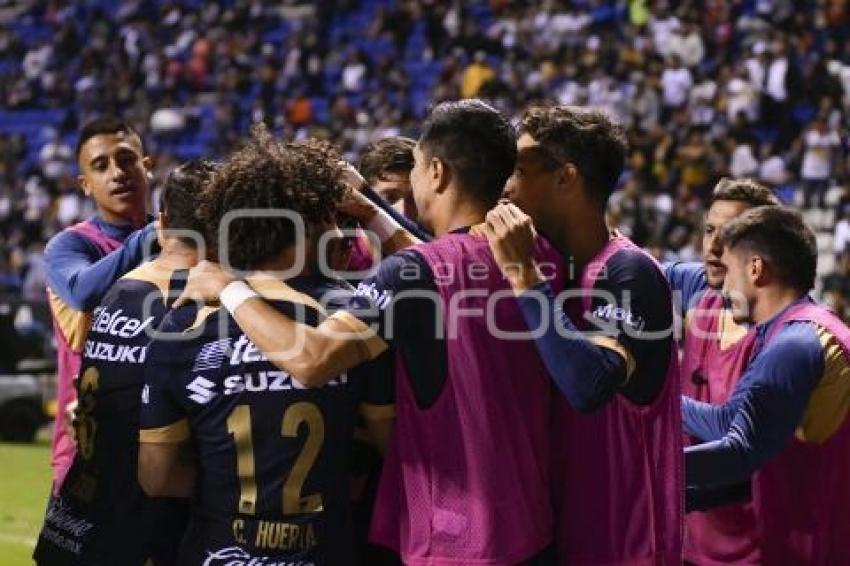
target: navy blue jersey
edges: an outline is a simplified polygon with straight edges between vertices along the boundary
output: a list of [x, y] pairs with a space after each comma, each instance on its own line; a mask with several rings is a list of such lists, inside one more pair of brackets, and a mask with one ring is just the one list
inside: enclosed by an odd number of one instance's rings
[[80, 375], [75, 383], [78, 400], [75, 423], [77, 450], [69, 472], [58, 492], [51, 499], [35, 553], [38, 562], [54, 564], [144, 564], [150, 559], [155, 564], [173, 564], [188, 511], [187, 502], [148, 498], [143, 493], [137, 479], [139, 413], [149, 334], [164, 318], [167, 299], [182, 287], [186, 272], [163, 267], [157, 262], [149, 262], [130, 272], [114, 284], [94, 311], [92, 323], [84, 347]]
[[[308, 389], [268, 361], [224, 309], [184, 307], [168, 315], [160, 329], [163, 337], [152, 342], [148, 355], [140, 437], [144, 443], [190, 443], [196, 454], [198, 469], [192, 514], [180, 561], [189, 564], [228, 559], [285, 561], [289, 564], [344, 564], [353, 562], [353, 536], [349, 500], [350, 453], [358, 409], [367, 417], [392, 410], [392, 374], [385, 360], [362, 366], [334, 378], [325, 387]], [[284, 283], [261, 275], [248, 282], [280, 312], [315, 327], [327, 313], [346, 303], [353, 290], [346, 284], [322, 278], [297, 278]]]

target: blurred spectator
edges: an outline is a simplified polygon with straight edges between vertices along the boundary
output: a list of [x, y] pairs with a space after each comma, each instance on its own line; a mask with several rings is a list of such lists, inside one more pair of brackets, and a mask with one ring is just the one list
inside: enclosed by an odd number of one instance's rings
[[804, 204], [806, 208], [812, 205], [813, 198], [817, 197], [817, 207], [825, 208], [825, 196], [831, 180], [836, 164], [839, 160], [837, 154], [841, 144], [841, 140], [838, 133], [829, 127], [824, 116], [819, 116], [803, 138], [804, 151], [801, 169], [801, 175], [805, 197]]
[[486, 54], [482, 51], [476, 51], [473, 62], [464, 70], [461, 88], [461, 96], [464, 98], [472, 98], [477, 96], [479, 91], [485, 83], [492, 80], [495, 76], [493, 69], [486, 63]]

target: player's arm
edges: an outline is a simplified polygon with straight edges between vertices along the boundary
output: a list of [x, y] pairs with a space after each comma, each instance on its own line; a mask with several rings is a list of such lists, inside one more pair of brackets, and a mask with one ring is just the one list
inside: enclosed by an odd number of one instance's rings
[[184, 407], [178, 400], [179, 391], [186, 385], [181, 377], [186, 375], [191, 366], [184, 362], [185, 349], [180, 354], [176, 350], [183, 344], [152, 341], [148, 347], [148, 363], [145, 368], [145, 383], [140, 411], [138, 470], [139, 483], [147, 495], [153, 497], [190, 497], [193, 492], [197, 467], [189, 449], [191, 436], [187, 413]]
[[355, 376], [362, 391], [358, 409], [365, 424], [369, 442], [383, 455], [389, 442], [395, 420], [394, 389], [395, 376], [394, 371], [394, 358], [388, 350], [372, 361], [359, 366], [351, 372], [363, 375]]
[[662, 271], [672, 290], [674, 303], [677, 307], [677, 314], [684, 319], [689, 309], [695, 305], [699, 297], [707, 287], [704, 265], [697, 262], [669, 262], [662, 265]]
[[50, 289], [72, 308], [83, 311], [92, 310], [98, 303], [116, 280], [139, 264], [144, 258], [145, 251], [151, 247], [156, 239], [155, 225], [152, 223], [129, 235], [121, 247], [96, 261], [92, 261], [90, 246], [79, 236], [71, 232], [62, 233], [50, 242], [45, 251], [46, 274]]
[[301, 323], [281, 313], [253, 292], [246, 283], [237, 281], [217, 264], [205, 260], [191, 270], [185, 290], [175, 303], [176, 307], [193, 298], [210, 303], [219, 299], [251, 341], [277, 366], [308, 387], [322, 386], [331, 379], [359, 364], [375, 357], [386, 349], [387, 345], [374, 330], [354, 317], [341, 313], [324, 321], [316, 327]]
[[782, 329], [776, 338], [753, 362], [743, 376], [729, 402], [736, 410], [727, 433], [721, 439], [685, 448], [686, 466], [686, 482], [689, 487], [707, 487], [731, 484], [745, 480], [784, 448], [800, 422], [811, 394], [822, 376], [824, 368], [823, 352], [814, 325], [797, 323]]
[[149, 497], [191, 497], [193, 493], [196, 473], [194, 462], [189, 453], [187, 446], [173, 443], [153, 443], [141, 441], [140, 446], [138, 464], [138, 475], [140, 485]]
[[354, 167], [349, 165], [344, 169], [343, 178], [349, 189], [348, 197], [338, 206], [341, 211], [357, 219], [366, 231], [371, 231], [380, 240], [382, 257], [386, 257], [400, 250], [431, 239], [431, 236], [419, 228], [415, 223], [401, 215], [373, 190], [368, 186], [365, 180]]

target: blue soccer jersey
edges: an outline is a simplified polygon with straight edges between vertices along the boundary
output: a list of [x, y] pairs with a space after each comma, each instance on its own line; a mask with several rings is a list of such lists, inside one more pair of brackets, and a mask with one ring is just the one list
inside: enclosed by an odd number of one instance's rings
[[[366, 417], [385, 417], [392, 412], [392, 375], [386, 359], [358, 367], [333, 379], [322, 388], [307, 388], [268, 361], [245, 335], [225, 309], [184, 307], [173, 312], [161, 326], [163, 338], [152, 342], [148, 357], [140, 436], [143, 443], [188, 443], [196, 454], [198, 470], [190, 525], [182, 548], [181, 562], [188, 564], [224, 564], [231, 560], [261, 564], [346, 564], [354, 562], [353, 537], [349, 500], [350, 455], [358, 411]], [[315, 327], [328, 311], [346, 302], [352, 291], [346, 284], [322, 278], [302, 277], [284, 283], [262, 276], [248, 282], [278, 310]], [[180, 333], [183, 340], [165, 339]]]
[[142, 491], [137, 478], [138, 438], [139, 417], [149, 334], [166, 315], [168, 297], [181, 288], [187, 272], [163, 267], [157, 262], [149, 262], [130, 272], [116, 282], [94, 310], [93, 321], [84, 346], [80, 376], [75, 382], [78, 401], [75, 423], [77, 449], [70, 469], [60, 489], [52, 496], [34, 556], [42, 564], [173, 564], [188, 512], [188, 500], [147, 498]]

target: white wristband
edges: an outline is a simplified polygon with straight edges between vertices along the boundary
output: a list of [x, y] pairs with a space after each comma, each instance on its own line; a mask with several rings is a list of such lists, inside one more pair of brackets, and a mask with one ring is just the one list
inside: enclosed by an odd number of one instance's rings
[[387, 213], [384, 210], [378, 209], [377, 213], [367, 222], [364, 228], [368, 231], [375, 233], [381, 243], [386, 242], [394, 233], [403, 229], [399, 223]]
[[247, 300], [259, 296], [251, 287], [244, 282], [236, 280], [230, 283], [224, 288], [220, 294], [220, 303], [232, 314], [243, 303]]

